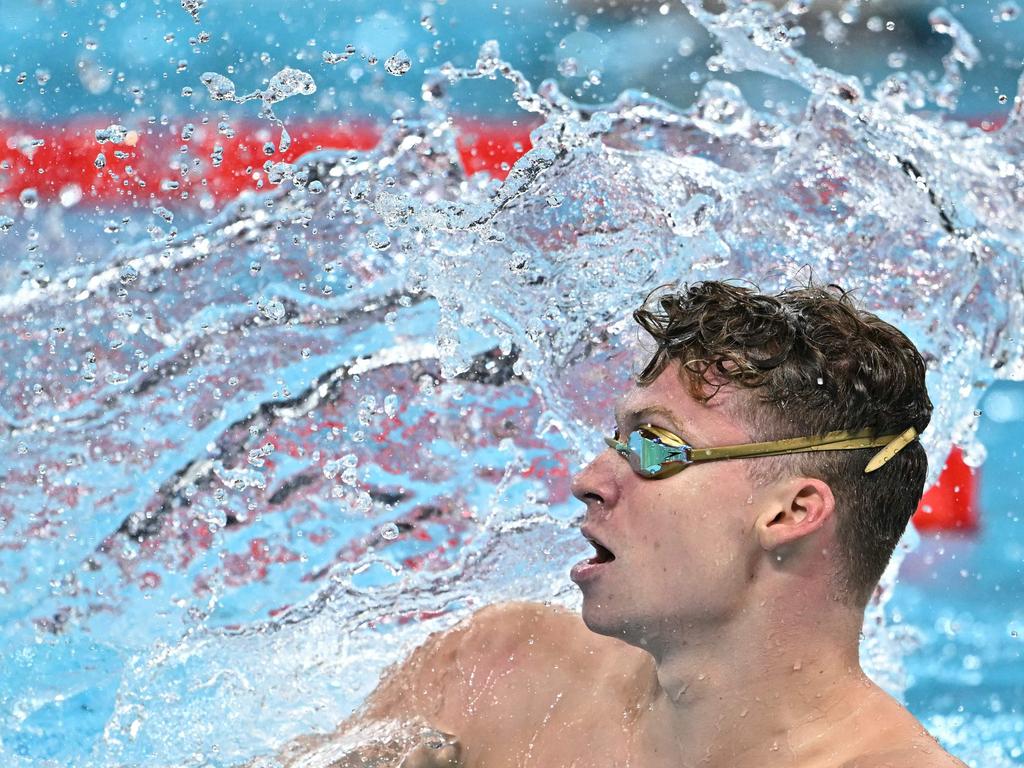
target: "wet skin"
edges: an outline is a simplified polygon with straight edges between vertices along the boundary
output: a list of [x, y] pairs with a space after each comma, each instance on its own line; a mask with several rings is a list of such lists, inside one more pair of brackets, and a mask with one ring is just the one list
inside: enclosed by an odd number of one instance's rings
[[[835, 531], [835, 501], [828, 485], [816, 477], [780, 477], [764, 482], [749, 472], [751, 459], [697, 464], [674, 476], [656, 481], [639, 478], [616, 452], [608, 448], [573, 480], [573, 493], [587, 506], [583, 531], [615, 555], [607, 563], [577, 565], [571, 574], [584, 595], [581, 616], [550, 606], [516, 603], [487, 607], [445, 634], [434, 635], [386, 677], [354, 720], [345, 724], [423, 719], [458, 740], [447, 752], [417, 752], [415, 765], [461, 765], [470, 767], [619, 768], [789, 766], [803, 768], [947, 767], [964, 765], [941, 750], [912, 715], [864, 676], [857, 656], [863, 609], [837, 599], [830, 573]], [[673, 431], [698, 448], [752, 441], [736, 412], [738, 394], [725, 389], [705, 404], [692, 398], [672, 367], [649, 386], [631, 388], [616, 413], [620, 435], [645, 422]]]

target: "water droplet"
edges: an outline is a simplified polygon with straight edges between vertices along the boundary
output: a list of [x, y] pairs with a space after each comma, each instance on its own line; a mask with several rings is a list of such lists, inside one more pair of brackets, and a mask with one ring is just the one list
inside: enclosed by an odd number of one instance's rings
[[902, 68], [906, 64], [907, 56], [905, 52], [899, 51], [895, 51], [888, 54], [887, 59], [887, 63], [889, 67], [896, 69]]
[[200, 76], [200, 80], [206, 87], [211, 97], [215, 100], [227, 100], [235, 98], [235, 84], [229, 78], [214, 72], [205, 72]]
[[119, 279], [122, 284], [129, 284], [134, 282], [139, 278], [139, 273], [137, 268], [130, 264], [126, 264], [121, 268], [119, 275]]
[[124, 126], [117, 124], [112, 124], [105, 128], [95, 130], [95, 138], [98, 143], [106, 143], [121, 144], [125, 143], [128, 131]]
[[19, 196], [19, 200], [25, 209], [33, 209], [37, 207], [39, 200], [37, 190], [34, 188], [27, 188], [22, 190]]
[[380, 534], [385, 540], [392, 541], [398, 538], [400, 534], [400, 531], [398, 527], [395, 523], [388, 523], [380, 528]]
[[69, 208], [80, 202], [83, 196], [82, 188], [77, 184], [68, 184], [61, 188], [59, 195], [60, 204], [65, 208]]
[[286, 311], [282, 302], [275, 299], [267, 302], [260, 308], [265, 317], [274, 322], [281, 322], [286, 317]]
[[323, 465], [322, 472], [326, 479], [334, 479], [343, 468], [340, 460], [329, 460]]
[[383, 403], [384, 413], [390, 418], [394, 418], [399, 408], [399, 399], [397, 395], [392, 393], [385, 397]]
[[205, 0], [181, 0], [181, 7], [192, 16], [196, 24], [200, 24], [199, 11], [205, 4]]
[[1010, 0], [1000, 4], [997, 8], [993, 20], [997, 23], [1002, 23], [1016, 20], [1021, 15], [1021, 9], [1017, 2]]
[[318, 180], [314, 180], [307, 185], [307, 191], [311, 194], [322, 194], [325, 190], [323, 183]]
[[0, 233], [5, 234], [9, 232], [15, 223], [14, 219], [8, 216], [4, 215], [0, 215]]
[[575, 77], [578, 75], [579, 69], [577, 60], [573, 57], [567, 57], [558, 62], [557, 71], [564, 77]]
[[262, 94], [263, 101], [269, 104], [273, 104], [295, 95], [310, 95], [316, 91], [316, 85], [311, 75], [303, 71], [289, 67], [285, 67], [271, 78], [266, 90]]
[[403, 49], [398, 51], [386, 60], [384, 67], [387, 72], [394, 76], [401, 76], [409, 72], [412, 66], [412, 62], [408, 54]]
[[382, 251], [387, 250], [391, 245], [391, 240], [386, 230], [380, 227], [372, 227], [366, 234], [366, 242], [373, 248]]
[[355, 45], [347, 45], [343, 52], [338, 52], [324, 51], [322, 55], [324, 63], [331, 65], [347, 61], [356, 51]]

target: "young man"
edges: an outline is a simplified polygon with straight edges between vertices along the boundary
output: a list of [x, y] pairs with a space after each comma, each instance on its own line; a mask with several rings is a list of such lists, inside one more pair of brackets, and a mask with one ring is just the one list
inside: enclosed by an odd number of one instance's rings
[[[839, 289], [805, 288], [770, 296], [727, 283], [705, 282], [658, 294], [634, 315], [658, 346], [619, 407], [609, 447], [575, 478], [572, 491], [587, 507], [582, 533], [595, 547], [596, 556], [573, 567], [571, 576], [583, 592], [582, 618], [560, 609], [532, 604], [491, 605], [446, 634], [434, 635], [384, 680], [346, 731], [381, 723], [428, 724], [437, 730], [406, 754], [403, 765], [568, 768], [756, 767], [933, 768], [964, 765], [943, 751], [908, 712], [863, 674], [857, 649], [864, 608], [923, 491], [926, 455], [917, 439], [932, 415], [922, 358], [902, 332], [856, 307]], [[359, 761], [333, 765], [376, 765], [365, 751]]]

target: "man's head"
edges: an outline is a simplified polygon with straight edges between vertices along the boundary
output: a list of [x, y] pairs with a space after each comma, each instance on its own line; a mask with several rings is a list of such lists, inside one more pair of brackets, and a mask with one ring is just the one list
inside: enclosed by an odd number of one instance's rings
[[[929, 423], [932, 407], [925, 388], [923, 360], [911, 342], [894, 327], [861, 310], [840, 289], [807, 287], [771, 296], [727, 283], [706, 282], [657, 292], [633, 315], [658, 345], [625, 403], [626, 412], [660, 405], [671, 412], [677, 432], [696, 448], [820, 435], [839, 430], [870, 430], [879, 435], [899, 434], [911, 426], [920, 434]], [[678, 499], [690, 508], [677, 510], [671, 521], [683, 520], [686, 514], [718, 515], [725, 532], [703, 527], [699, 537], [720, 550], [707, 561], [707, 588], [740, 589], [728, 571], [715, 568], [729, 558], [755, 558], [757, 549], [742, 548], [754, 525], [740, 500], [755, 508], [767, 490], [819, 501], [834, 541], [829, 542], [833, 592], [850, 605], [863, 607], [920, 499], [926, 474], [926, 455], [916, 440], [876, 471], [865, 475], [865, 467], [878, 448], [744, 459], [691, 467], [666, 480], [635, 480], [652, 486], [646, 489], [621, 474], [623, 462], [611, 452], [604, 453], [577, 480], [576, 493], [588, 503], [592, 530], [627, 536], [610, 524], [616, 503], [627, 516], [628, 495], [646, 505], [657, 493], [668, 510]], [[752, 579], [756, 563], [731, 563]], [[602, 590], [614, 589], [611, 568]], [[618, 423], [620, 434], [638, 425]], [[666, 547], [677, 531], [665, 531]], [[676, 589], [689, 589], [695, 585], [679, 582]], [[740, 542], [730, 551], [728, 536]], [[705, 611], [725, 610], [707, 603]]]

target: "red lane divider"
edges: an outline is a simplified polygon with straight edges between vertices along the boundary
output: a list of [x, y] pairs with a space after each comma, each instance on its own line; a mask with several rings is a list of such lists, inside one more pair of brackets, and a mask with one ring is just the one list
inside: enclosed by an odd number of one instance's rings
[[[381, 127], [372, 123], [339, 123], [332, 121], [312, 121], [289, 127], [290, 145], [280, 152], [281, 129], [267, 124], [236, 124], [222, 129], [214, 123], [196, 124], [190, 129], [186, 120], [164, 126], [126, 125], [128, 140], [118, 144], [96, 140], [96, 131], [107, 127], [105, 120], [75, 120], [59, 126], [41, 126], [0, 121], [0, 200], [17, 200], [25, 190], [35, 190], [39, 201], [59, 200], [129, 204], [154, 198], [200, 202], [205, 195], [216, 201], [230, 199], [245, 191], [269, 187], [263, 167], [266, 160], [292, 162], [307, 152], [319, 149], [368, 150], [380, 139]], [[465, 120], [457, 122], [459, 133], [457, 147], [465, 169], [471, 173], [483, 171], [501, 177], [530, 146], [529, 132], [533, 126]], [[275, 150], [269, 156], [264, 148], [269, 145]]]
[[[371, 123], [306, 122], [288, 129], [292, 139], [289, 148], [278, 152], [281, 129], [264, 124], [244, 124], [223, 130], [212, 123], [196, 124], [189, 140], [182, 139], [187, 120], [166, 126], [125, 126], [136, 133], [125, 144], [98, 143], [95, 133], [109, 123], [95, 118], [46, 127], [0, 121], [0, 200], [18, 199], [25, 190], [34, 189], [40, 201], [82, 198], [83, 202], [128, 205], [153, 198], [199, 201], [206, 195], [215, 201], [230, 199], [247, 190], [268, 188], [263, 167], [266, 160], [291, 162], [307, 152], [319, 149], [368, 150], [378, 142], [381, 128]], [[959, 448], [954, 447], [937, 484], [927, 491], [912, 521], [919, 531], [950, 530], [970, 533], [979, 526], [976, 473], [965, 465]], [[510, 167], [530, 147], [529, 132], [534, 125], [458, 120], [459, 136], [456, 143], [464, 167], [469, 173], [486, 172], [503, 179]], [[1000, 123], [981, 122], [983, 129], [994, 130]], [[263, 147], [270, 141], [276, 150], [268, 156]], [[96, 167], [99, 154], [102, 167]]]

